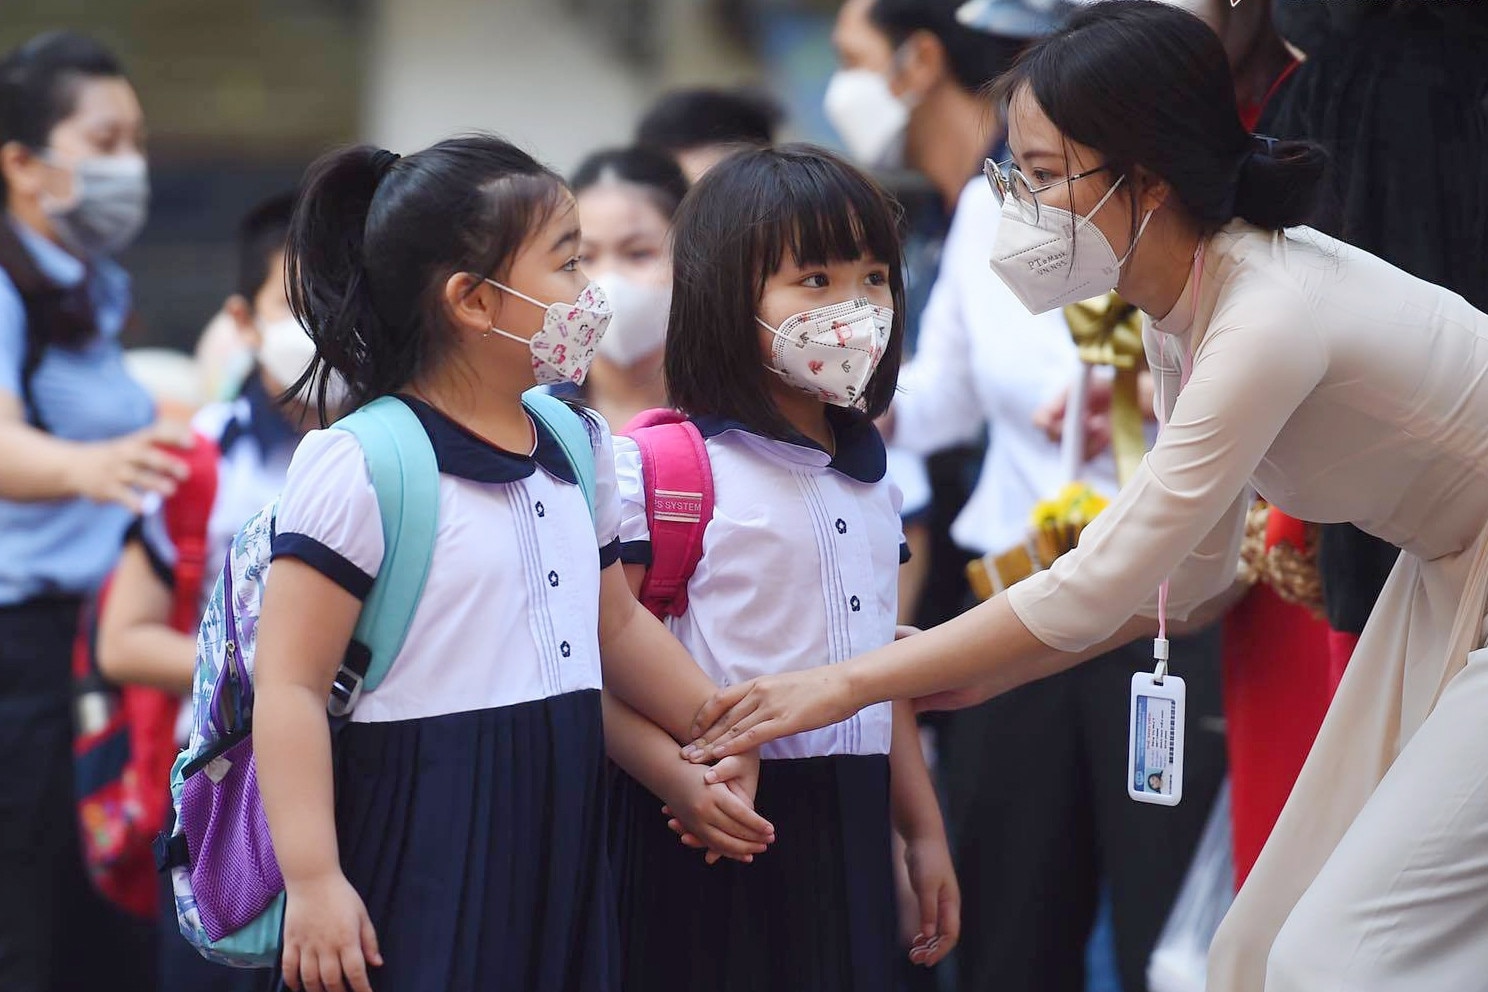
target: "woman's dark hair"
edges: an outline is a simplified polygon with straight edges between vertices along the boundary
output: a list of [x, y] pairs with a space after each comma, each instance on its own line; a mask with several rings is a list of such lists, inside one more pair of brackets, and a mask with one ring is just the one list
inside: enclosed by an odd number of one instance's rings
[[[0, 146], [14, 140], [36, 151], [45, 148], [55, 127], [74, 113], [80, 83], [91, 78], [116, 78], [125, 76], [122, 65], [109, 50], [86, 36], [66, 31], [54, 31], [39, 35], [9, 53], [0, 62]], [[0, 176], [0, 194], [4, 194], [4, 180]]]
[[888, 38], [896, 50], [915, 32], [924, 31], [935, 37], [943, 48], [950, 71], [962, 88], [973, 93], [980, 91], [1006, 70], [1027, 43], [1027, 39], [1001, 36], [964, 25], [957, 17], [958, 10], [965, 5], [965, 0], [876, 0], [868, 10], [868, 17]]
[[294, 212], [287, 251], [289, 307], [315, 340], [318, 357], [292, 391], [316, 380], [321, 415], [330, 369], [343, 375], [355, 407], [397, 390], [439, 359], [452, 340], [443, 294], [446, 280], [462, 271], [501, 280], [530, 233], [549, 219], [567, 196], [562, 180], [523, 151], [495, 136], [473, 135], [447, 140], [404, 158], [366, 144], [327, 154], [309, 168]]
[[784, 439], [796, 433], [771, 401], [770, 376], [761, 353], [758, 308], [767, 280], [788, 258], [803, 266], [873, 257], [888, 265], [894, 316], [891, 338], [879, 366], [864, 390], [865, 409], [874, 418], [886, 412], [892, 400], [902, 353], [904, 298], [898, 207], [871, 179], [837, 156], [812, 146], [791, 145], [738, 153], [708, 171], [683, 201], [673, 225], [673, 291], [665, 353], [665, 374], [673, 403], [688, 414], [722, 416], [764, 434]]
[[622, 182], [640, 187], [661, 213], [670, 221], [688, 189], [688, 181], [674, 159], [661, 151], [641, 146], [600, 150], [585, 158], [571, 177], [570, 188], [576, 195], [593, 186], [609, 182]]
[[1312, 142], [1255, 140], [1240, 121], [1229, 64], [1219, 39], [1201, 19], [1158, 0], [1103, 0], [1077, 10], [1058, 32], [1035, 43], [995, 85], [992, 94], [1005, 109], [1016, 92], [1026, 86], [1051, 122], [1069, 139], [1099, 151], [1113, 176], [1126, 176], [1134, 200], [1133, 167], [1141, 166], [1168, 182], [1179, 201], [1207, 232], [1237, 217], [1271, 231], [1307, 222], [1322, 192], [1326, 153]]

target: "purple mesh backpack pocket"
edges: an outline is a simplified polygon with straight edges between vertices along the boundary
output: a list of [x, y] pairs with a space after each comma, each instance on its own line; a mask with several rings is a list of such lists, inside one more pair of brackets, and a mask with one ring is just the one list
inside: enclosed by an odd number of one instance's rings
[[276, 860], [258, 788], [251, 736], [245, 736], [184, 779], [180, 805], [180, 824], [187, 841], [192, 887], [203, 928], [214, 941], [238, 931], [264, 912], [284, 889], [284, 880]]

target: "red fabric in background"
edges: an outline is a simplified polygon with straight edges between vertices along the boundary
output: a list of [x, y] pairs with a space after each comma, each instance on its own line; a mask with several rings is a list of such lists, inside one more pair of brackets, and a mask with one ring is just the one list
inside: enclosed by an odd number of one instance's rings
[[1270, 587], [1260, 583], [1225, 617], [1223, 654], [1224, 698], [1231, 783], [1236, 881], [1237, 890], [1253, 866], [1291, 790], [1327, 710], [1336, 682], [1332, 676], [1329, 627], [1304, 608], [1283, 602]]

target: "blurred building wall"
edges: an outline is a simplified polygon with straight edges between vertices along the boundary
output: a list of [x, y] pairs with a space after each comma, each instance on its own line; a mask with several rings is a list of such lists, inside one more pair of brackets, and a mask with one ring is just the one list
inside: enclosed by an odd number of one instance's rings
[[629, 141], [637, 118], [658, 91], [685, 81], [723, 85], [759, 77], [757, 65], [713, 20], [705, 3], [689, 0], [374, 0], [369, 35], [364, 132], [366, 139], [399, 151], [416, 149], [448, 135], [473, 129], [494, 130], [563, 172], [570, 171], [590, 150]]

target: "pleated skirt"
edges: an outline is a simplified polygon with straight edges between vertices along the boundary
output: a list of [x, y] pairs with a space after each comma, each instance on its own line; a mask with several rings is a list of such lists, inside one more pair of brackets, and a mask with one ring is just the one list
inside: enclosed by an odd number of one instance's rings
[[885, 992], [896, 987], [900, 970], [890, 846], [889, 765], [886, 755], [771, 760], [764, 763], [755, 807], [776, 826], [778, 841], [749, 865], [726, 861], [707, 867], [700, 852], [683, 847], [661, 813], [662, 801], [625, 773], [612, 769], [613, 848], [619, 894], [624, 986], [627, 992], [759, 992]]
[[593, 689], [500, 708], [405, 721], [346, 725], [336, 737], [336, 817], [343, 870], [365, 901], [386, 965], [372, 971], [371, 983], [380, 992], [603, 992], [618, 989], [618, 936], [612, 874], [608, 863], [606, 773], [600, 693]]

